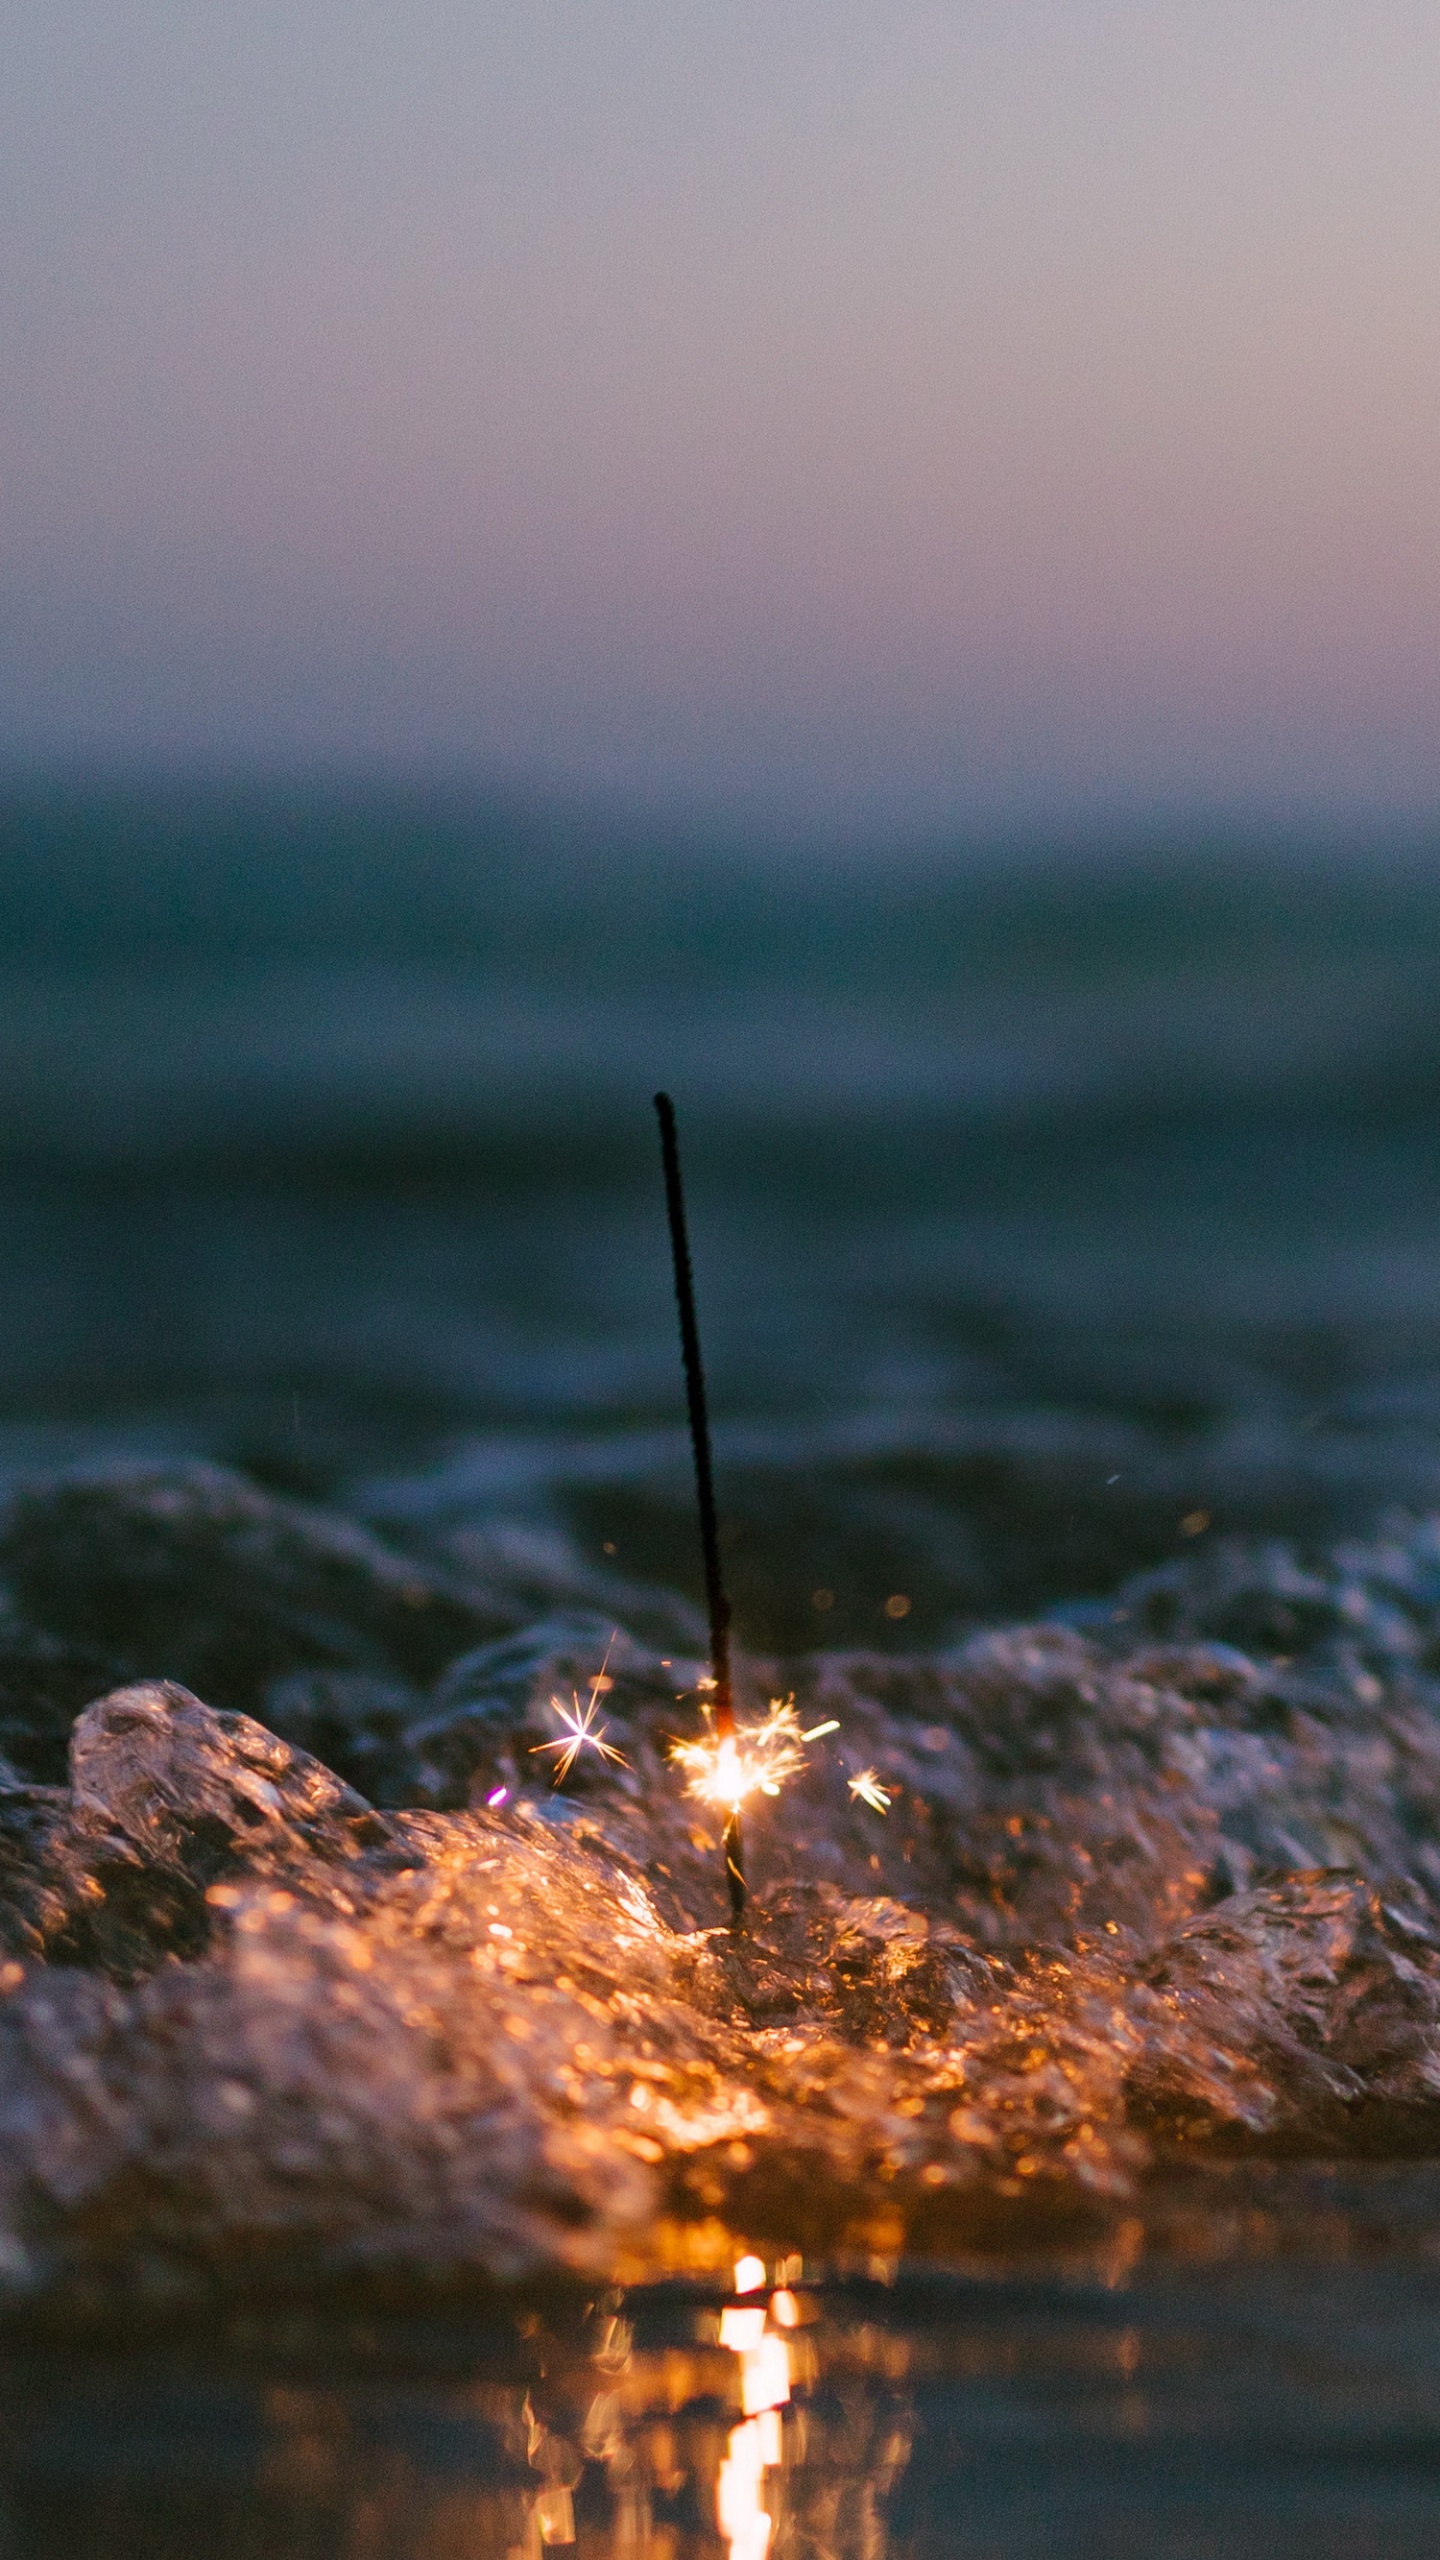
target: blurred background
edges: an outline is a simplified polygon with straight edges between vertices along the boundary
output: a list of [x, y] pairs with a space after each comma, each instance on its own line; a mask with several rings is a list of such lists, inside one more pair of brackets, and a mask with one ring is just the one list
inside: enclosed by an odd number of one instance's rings
[[1151, 0], [694, 6], [259, 0], [241, 16], [168, 0], [8, 0], [0, 221], [0, 1468], [9, 1478], [104, 1455], [202, 1452], [421, 1538], [479, 1522], [617, 1613], [634, 1583], [698, 1590], [651, 1093], [663, 1081], [681, 1108], [736, 1608], [752, 1645], [931, 1642], [984, 1616], [1096, 1605], [1129, 1570], [1239, 1526], [1324, 1534], [1436, 1499], [1440, 1411], [1440, 578], [1434, 14], [1396, 0], [1188, 9]]
[[13, 1475], [101, 1454], [205, 1453], [419, 1536], [480, 1524], [550, 1543], [557, 1586], [607, 1606], [607, 1574], [696, 1591], [697, 1559], [651, 1090], [664, 1077], [681, 1106], [732, 1577], [752, 1645], [928, 1641], [980, 1617], [1099, 1597], [1133, 1567], [1236, 1527], [1326, 1532], [1435, 1497], [1440, 1410], [1439, 875], [1423, 847], [1154, 840], [869, 859], [419, 788], [156, 784], [14, 788], [7, 797], [0, 1135], [0, 1461]]

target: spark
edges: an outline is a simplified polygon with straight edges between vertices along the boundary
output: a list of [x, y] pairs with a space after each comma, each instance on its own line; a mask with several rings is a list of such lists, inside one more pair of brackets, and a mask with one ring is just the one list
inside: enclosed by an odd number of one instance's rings
[[761, 1724], [736, 1727], [734, 1734], [679, 1741], [672, 1745], [672, 1757], [687, 1774], [689, 1794], [725, 1806], [733, 1814], [754, 1791], [775, 1798], [785, 1783], [805, 1766], [804, 1744], [825, 1726], [802, 1733], [792, 1704], [776, 1701]]
[[877, 1771], [872, 1767], [861, 1771], [848, 1779], [850, 1795], [881, 1814], [887, 1813], [893, 1798], [881, 1783]]
[[596, 1723], [599, 1697], [612, 1686], [607, 1674], [611, 1647], [607, 1647], [600, 1671], [594, 1676], [588, 1700], [582, 1707], [577, 1691], [572, 1691], [573, 1706], [567, 1707], [561, 1698], [551, 1696], [550, 1707], [565, 1728], [559, 1737], [531, 1748], [532, 1753], [555, 1753], [557, 1757], [552, 1782], [558, 1786], [566, 1778], [585, 1747], [593, 1748], [602, 1760], [628, 1767], [623, 1754], [607, 1740], [608, 1726]]
[[561, 1784], [585, 1747], [593, 1748], [603, 1760], [625, 1766], [624, 1755], [605, 1738], [609, 1728], [595, 1723], [596, 1702], [593, 1697], [582, 1707], [577, 1693], [572, 1693], [573, 1707], [567, 1707], [561, 1699], [552, 1697], [550, 1704], [564, 1727], [562, 1735], [547, 1743], [531, 1747], [532, 1754], [550, 1752], [558, 1755], [553, 1775], [554, 1784]]

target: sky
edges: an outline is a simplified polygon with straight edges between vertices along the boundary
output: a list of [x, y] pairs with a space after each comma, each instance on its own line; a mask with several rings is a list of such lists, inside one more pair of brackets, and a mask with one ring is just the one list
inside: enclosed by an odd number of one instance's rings
[[1440, 13], [1426, 0], [577, 0], [0, 0], [0, 759], [9, 764], [420, 770], [822, 827], [1030, 829], [1167, 816], [1323, 823], [1427, 819], [1440, 797]]

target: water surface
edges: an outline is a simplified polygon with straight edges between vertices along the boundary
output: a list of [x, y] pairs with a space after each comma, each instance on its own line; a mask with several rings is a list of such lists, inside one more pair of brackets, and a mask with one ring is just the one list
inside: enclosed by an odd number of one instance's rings
[[[741, 2365], [711, 2337], [737, 2247], [804, 2266], [807, 2344], [763, 2489], [777, 2550], [1239, 2553], [1433, 2548], [1433, 2189], [1440, 2025], [1440, 1343], [1439, 874], [1424, 847], [1165, 843], [836, 859], [427, 793], [14, 787], [7, 792], [0, 1062], [0, 1471], [6, 1488], [3, 1725], [8, 1807], [7, 2492], [17, 2551], [423, 2552], [712, 2550]], [[664, 1736], [698, 1711], [699, 1580], [649, 1092], [664, 1081], [680, 1102], [746, 1696], [822, 1701], [842, 1727], [753, 1845], [758, 1915], [745, 1952], [725, 1952], [713, 1846], [670, 1778]], [[592, 1766], [555, 1797], [536, 1748], [611, 1644], [624, 1773]], [[515, 2023], [570, 2060], [588, 2002], [595, 2050], [561, 2106]], [[181, 1682], [222, 1719], [173, 1703], [71, 1720], [107, 1690]], [[847, 1791], [867, 1762], [893, 1797], [883, 1817]], [[144, 2304], [144, 2346], [117, 2347], [124, 2303]], [[634, 2328], [605, 2380], [602, 2322]], [[526, 2300], [454, 2302], [498, 2277]]]

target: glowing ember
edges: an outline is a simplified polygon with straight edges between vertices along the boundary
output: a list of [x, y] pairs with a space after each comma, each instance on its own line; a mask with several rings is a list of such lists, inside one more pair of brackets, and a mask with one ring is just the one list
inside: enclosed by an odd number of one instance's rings
[[874, 1768], [867, 1768], [848, 1779], [849, 1790], [852, 1797], [882, 1814], [887, 1812], [892, 1801], [891, 1793], [881, 1784], [878, 1773]]
[[564, 1730], [555, 1740], [531, 1747], [533, 1753], [555, 1753], [557, 1757], [553, 1776], [556, 1786], [564, 1780], [585, 1747], [594, 1750], [602, 1760], [626, 1767], [624, 1755], [606, 1739], [608, 1727], [596, 1723], [599, 1696], [613, 1685], [607, 1675], [609, 1648], [592, 1684], [589, 1698], [582, 1707], [577, 1691], [572, 1693], [572, 1706], [568, 1707], [556, 1696], [550, 1700], [551, 1710], [558, 1716]]
[[785, 1783], [805, 1766], [805, 1745], [837, 1727], [832, 1721], [802, 1732], [792, 1704], [774, 1702], [762, 1724], [736, 1727], [733, 1734], [719, 1736], [712, 1732], [698, 1740], [676, 1742], [671, 1755], [688, 1776], [688, 1793], [734, 1812], [756, 1791], [775, 1798]]

